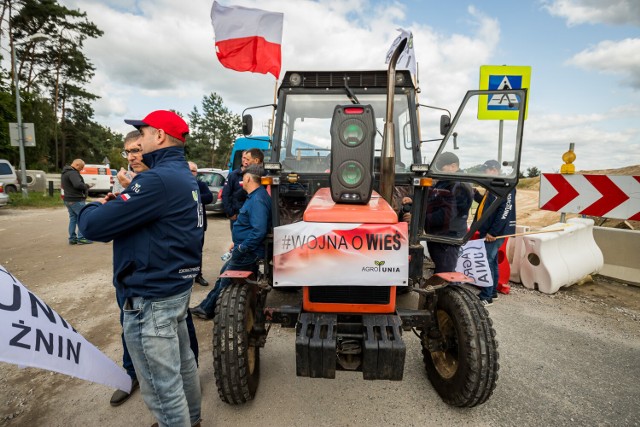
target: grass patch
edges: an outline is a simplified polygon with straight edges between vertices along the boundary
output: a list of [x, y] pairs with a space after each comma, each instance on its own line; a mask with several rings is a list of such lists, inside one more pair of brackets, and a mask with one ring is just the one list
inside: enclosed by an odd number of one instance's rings
[[29, 192], [26, 199], [22, 197], [22, 193], [19, 191], [14, 193], [9, 193], [10, 200], [7, 207], [20, 209], [25, 208], [45, 208], [60, 207], [64, 206], [62, 199], [61, 199], [59, 191], [54, 191], [52, 198], [47, 193], [37, 192]]
[[540, 181], [540, 177], [538, 176], [539, 177], [527, 178], [521, 178], [518, 183], [517, 188], [520, 189], [524, 189], [537, 190], [539, 189]]

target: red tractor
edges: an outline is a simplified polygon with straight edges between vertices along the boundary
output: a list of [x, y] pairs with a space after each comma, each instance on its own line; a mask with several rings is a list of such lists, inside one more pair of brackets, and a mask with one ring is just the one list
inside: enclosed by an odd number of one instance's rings
[[[452, 180], [480, 187], [496, 195], [496, 202], [483, 208], [490, 214], [517, 184], [526, 100], [526, 90], [468, 91], [457, 114], [440, 116], [441, 142], [428, 165], [425, 161], [419, 127], [419, 116], [418, 91], [408, 71], [395, 71], [396, 53], [387, 71], [353, 71], [287, 72], [279, 88], [270, 156], [263, 183], [270, 186], [274, 232], [266, 241], [267, 255], [256, 278], [252, 273], [228, 271], [224, 274], [235, 282], [224, 289], [217, 303], [213, 331], [213, 352], [216, 383], [221, 400], [234, 405], [253, 399], [259, 382], [260, 350], [266, 344], [270, 323], [295, 328], [296, 375], [317, 378], [334, 378], [336, 370], [362, 371], [364, 379], [402, 380], [405, 360], [404, 331], [414, 331], [422, 343], [423, 360], [430, 382], [445, 402], [458, 407], [472, 407], [485, 402], [495, 389], [499, 368], [496, 335], [488, 312], [480, 303], [473, 286], [465, 284], [469, 278], [459, 273], [429, 275], [423, 243], [427, 241], [463, 245], [481, 224], [475, 223], [462, 234], [452, 229], [432, 234], [425, 232], [425, 218], [428, 211], [428, 193], [436, 181]], [[509, 102], [503, 106], [516, 114], [517, 119], [502, 122], [477, 120], [478, 103], [488, 103], [498, 97]], [[280, 288], [294, 290], [295, 304], [270, 307], [268, 292]], [[461, 169], [454, 172], [437, 168], [439, 158], [455, 151]], [[500, 176], [487, 176], [481, 166], [487, 158], [496, 158], [503, 167]], [[418, 293], [414, 308], [399, 308], [395, 296], [408, 292]], [[399, 221], [403, 197], [412, 197], [410, 223]], [[244, 115], [243, 122], [245, 134], [251, 134], [252, 116]]]

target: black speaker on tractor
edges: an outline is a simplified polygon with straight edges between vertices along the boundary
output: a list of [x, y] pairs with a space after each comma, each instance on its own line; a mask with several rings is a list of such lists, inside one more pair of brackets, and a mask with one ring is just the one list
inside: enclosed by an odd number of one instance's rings
[[331, 163], [330, 188], [333, 201], [337, 203], [364, 204], [368, 203], [373, 189], [374, 171], [374, 144], [376, 129], [374, 112], [371, 105], [351, 105], [336, 106], [331, 123]]

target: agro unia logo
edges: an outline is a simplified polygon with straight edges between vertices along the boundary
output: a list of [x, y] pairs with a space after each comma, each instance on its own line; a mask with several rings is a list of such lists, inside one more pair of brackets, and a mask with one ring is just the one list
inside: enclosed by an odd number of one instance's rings
[[381, 261], [375, 260], [374, 261], [375, 266], [364, 266], [362, 269], [363, 272], [367, 272], [388, 273], [396, 273], [400, 272], [400, 268], [398, 267], [384, 267], [385, 261]]

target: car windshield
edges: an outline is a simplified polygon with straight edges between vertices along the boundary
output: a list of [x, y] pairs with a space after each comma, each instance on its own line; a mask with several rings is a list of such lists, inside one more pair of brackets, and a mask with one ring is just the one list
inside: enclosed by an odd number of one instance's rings
[[221, 174], [209, 172], [199, 172], [197, 175], [197, 180], [205, 183], [209, 187], [220, 187], [224, 185], [224, 178]]
[[[283, 127], [280, 138], [279, 159], [284, 171], [293, 171], [301, 173], [328, 173], [330, 165], [331, 143], [330, 127], [334, 110], [337, 105], [346, 105], [350, 103], [346, 94], [333, 93], [322, 94], [293, 94], [287, 95], [282, 121]], [[396, 173], [408, 172], [412, 161], [412, 147], [411, 119], [407, 95], [397, 94], [394, 100], [394, 119], [396, 134]], [[371, 105], [374, 111], [377, 131], [375, 138], [375, 157], [380, 157], [386, 112], [386, 94], [356, 94], [361, 105]]]

